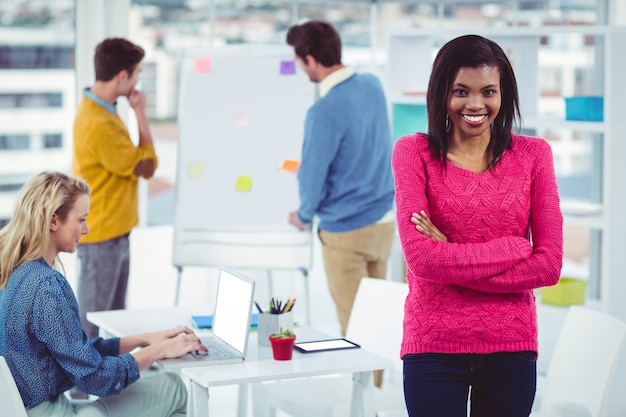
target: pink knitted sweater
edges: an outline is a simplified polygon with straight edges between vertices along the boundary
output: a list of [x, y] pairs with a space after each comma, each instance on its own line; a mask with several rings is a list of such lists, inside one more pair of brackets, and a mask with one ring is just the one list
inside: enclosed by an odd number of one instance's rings
[[[562, 217], [550, 145], [543, 139], [513, 134], [511, 147], [494, 167], [483, 173], [476, 173], [459, 168], [448, 161], [445, 170], [440, 162], [433, 159], [426, 135], [418, 133], [400, 138], [395, 145], [392, 160], [395, 179], [397, 219], [400, 238], [407, 265], [409, 292], [405, 305], [404, 330], [401, 355], [420, 353], [488, 353], [506, 351], [537, 351], [537, 319], [533, 289], [558, 283], [562, 263]], [[423, 209], [449, 241], [436, 243], [416, 230], [410, 219], [412, 213]]]

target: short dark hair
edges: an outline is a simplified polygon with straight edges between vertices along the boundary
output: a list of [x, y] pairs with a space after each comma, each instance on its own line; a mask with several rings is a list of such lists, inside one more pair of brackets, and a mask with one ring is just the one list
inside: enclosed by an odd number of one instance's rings
[[107, 38], [98, 44], [95, 51], [94, 60], [95, 76], [97, 81], [110, 81], [120, 72], [124, 70], [128, 71], [129, 77], [144, 57], [145, 54], [144, 49], [123, 38]]
[[511, 134], [514, 122], [520, 119], [519, 100], [517, 84], [513, 69], [505, 53], [499, 45], [493, 41], [478, 35], [464, 35], [447, 42], [439, 51], [434, 61], [427, 92], [428, 126], [429, 144], [435, 158], [445, 162], [448, 148], [447, 109], [447, 101], [451, 86], [460, 68], [465, 67], [477, 68], [481, 66], [488, 66], [498, 68], [500, 76], [500, 85], [502, 102], [500, 110], [492, 126], [491, 139], [487, 149], [487, 162], [489, 167], [494, 165], [511, 145]]
[[311, 55], [317, 61], [327, 68], [337, 64], [341, 64], [341, 41], [338, 33], [333, 26], [326, 22], [322, 21], [308, 21], [308, 22], [290, 27], [287, 34], [286, 40], [288, 44], [293, 47], [296, 55], [304, 61], [307, 55]]

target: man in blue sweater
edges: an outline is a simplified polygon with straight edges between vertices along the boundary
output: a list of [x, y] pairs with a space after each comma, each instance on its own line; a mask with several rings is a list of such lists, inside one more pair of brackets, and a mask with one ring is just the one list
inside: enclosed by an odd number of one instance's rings
[[287, 34], [287, 43], [293, 47], [300, 67], [309, 77], [312, 82], [319, 83], [319, 99], [308, 111], [305, 122], [301, 164], [298, 171], [300, 207], [289, 215], [289, 223], [302, 230], [309, 228], [315, 214], [319, 217], [318, 235], [322, 244], [323, 256], [329, 288], [337, 309], [342, 334], [344, 335], [358, 286], [362, 277], [385, 278], [387, 262], [389, 258], [395, 230], [395, 218], [393, 210], [394, 188], [390, 161], [392, 145], [385, 97], [380, 81], [372, 74], [359, 74], [341, 62], [341, 43], [339, 35], [330, 24], [320, 21], [310, 21], [290, 28]]

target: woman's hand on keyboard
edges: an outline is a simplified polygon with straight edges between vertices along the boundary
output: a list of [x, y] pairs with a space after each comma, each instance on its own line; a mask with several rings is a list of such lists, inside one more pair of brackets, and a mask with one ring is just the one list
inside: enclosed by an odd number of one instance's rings
[[188, 353], [207, 353], [208, 351], [206, 347], [201, 342], [193, 332], [191, 333], [181, 333], [168, 339], [159, 342], [154, 346], [159, 346], [163, 349], [162, 354], [163, 356], [158, 359], [169, 358], [174, 358], [182, 356]]
[[193, 331], [184, 325], [165, 330], [127, 337], [120, 341], [120, 353], [127, 349], [133, 345], [143, 347], [143, 349], [132, 353], [137, 363], [140, 370], [145, 369], [158, 360], [162, 359], [179, 357], [192, 352], [199, 353], [208, 353], [207, 349], [200, 341]]

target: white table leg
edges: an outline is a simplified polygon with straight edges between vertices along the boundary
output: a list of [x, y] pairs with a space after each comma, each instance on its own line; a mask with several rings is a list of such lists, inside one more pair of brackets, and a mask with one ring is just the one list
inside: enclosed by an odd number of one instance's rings
[[203, 387], [192, 380], [190, 382], [188, 403], [187, 408], [187, 413], [189, 417], [209, 417], [209, 389]]
[[249, 390], [249, 384], [239, 384], [238, 393], [238, 408], [237, 417], [246, 417], [247, 415], [248, 396]]
[[375, 417], [375, 413], [373, 397], [373, 380], [372, 371], [367, 371], [365, 372], [357, 372], [353, 373], [353, 384], [350, 413], [350, 417]]

